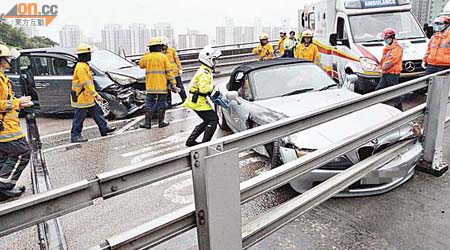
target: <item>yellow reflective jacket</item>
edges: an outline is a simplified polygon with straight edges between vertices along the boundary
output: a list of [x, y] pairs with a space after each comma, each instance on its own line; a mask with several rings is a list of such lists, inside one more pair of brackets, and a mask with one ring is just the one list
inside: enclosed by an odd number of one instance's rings
[[139, 67], [146, 70], [146, 94], [163, 94], [167, 93], [167, 83], [175, 84], [175, 81], [172, 70], [172, 67], [167, 56], [161, 52], [152, 52], [148, 53], [142, 57], [139, 63]]
[[179, 71], [182, 70], [181, 62], [179, 58], [175, 49], [171, 47], [170, 46], [165, 54], [168, 58], [173, 70], [174, 77], [180, 76], [179, 75]]
[[3, 122], [4, 131], [0, 131], [0, 142], [7, 142], [16, 140], [24, 137], [26, 135], [21, 132], [19, 117], [19, 110], [20, 112], [19, 104], [20, 104], [18, 99], [14, 97], [10, 81], [1, 71], [0, 73], [0, 118]]
[[268, 60], [273, 58], [274, 53], [273, 46], [269, 43], [265, 44], [267, 45], [262, 46], [261, 44], [257, 46], [257, 47], [253, 49], [252, 53], [258, 55], [258, 59], [261, 60]]
[[214, 90], [213, 80], [212, 69], [204, 65], [202, 65], [198, 70], [189, 84], [189, 95], [185, 102], [183, 106], [191, 109], [197, 111], [207, 111], [212, 110], [212, 108], [208, 101], [206, 96], [198, 96], [198, 99], [196, 103], [193, 102], [192, 99], [194, 95], [193, 93], [198, 92], [205, 95], [210, 93]]
[[278, 46], [279, 54], [282, 56], [284, 53], [285, 49], [284, 44], [284, 40], [285, 42], [286, 38], [287, 37], [283, 38], [278, 41], [278, 45], [276, 46]]
[[315, 44], [310, 44], [307, 48], [304, 43], [301, 43], [296, 49], [294, 55], [297, 58], [308, 60], [315, 63], [315, 64], [320, 65], [320, 54], [318, 48]]
[[76, 65], [73, 77], [72, 84], [72, 91], [74, 91], [78, 97], [76, 103], [71, 97], [71, 104], [73, 108], [87, 108], [91, 107], [95, 105], [95, 98], [98, 94], [95, 89], [95, 84], [94, 86], [92, 71], [88, 63], [84, 62], [78, 62]]

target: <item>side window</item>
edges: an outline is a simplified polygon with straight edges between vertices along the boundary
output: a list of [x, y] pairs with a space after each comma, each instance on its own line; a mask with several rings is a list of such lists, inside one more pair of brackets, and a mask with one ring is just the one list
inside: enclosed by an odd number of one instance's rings
[[314, 30], [315, 30], [315, 20], [316, 22], [315, 14], [316, 13], [312, 12], [308, 14], [309, 24], [309, 29]]
[[239, 87], [238, 93], [240, 97], [246, 100], [251, 100], [252, 98], [251, 89], [250, 91], [250, 86], [249, 81], [247, 76], [245, 80], [244, 81], [244, 82], [240, 88]]
[[11, 62], [11, 67], [5, 71], [5, 74], [18, 75], [18, 66], [17, 68], [18, 59], [13, 59]]
[[55, 75], [73, 75], [75, 66], [75, 64], [74, 62], [63, 59], [57, 58], [52, 58], [52, 62]]
[[52, 67], [51, 66], [50, 62], [50, 58], [46, 57], [31, 57], [32, 65], [32, 71], [34, 76], [40, 76], [53, 75]]
[[344, 40], [348, 39], [347, 31], [346, 28], [345, 21], [342, 17], [338, 17], [337, 24], [337, 39], [340, 40]]

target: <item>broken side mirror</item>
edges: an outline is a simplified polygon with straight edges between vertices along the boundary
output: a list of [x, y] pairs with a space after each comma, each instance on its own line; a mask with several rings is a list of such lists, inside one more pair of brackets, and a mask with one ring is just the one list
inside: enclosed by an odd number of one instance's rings
[[334, 33], [330, 34], [330, 36], [329, 41], [331, 46], [336, 46], [337, 44], [337, 34], [335, 33]]
[[226, 93], [226, 98], [230, 100], [231, 101], [236, 101], [239, 106], [242, 103], [239, 100], [239, 96], [237, 91], [230, 91]]
[[358, 80], [358, 76], [355, 74], [348, 74], [347, 76], [347, 80], [349, 84], [353, 84], [357, 82]]

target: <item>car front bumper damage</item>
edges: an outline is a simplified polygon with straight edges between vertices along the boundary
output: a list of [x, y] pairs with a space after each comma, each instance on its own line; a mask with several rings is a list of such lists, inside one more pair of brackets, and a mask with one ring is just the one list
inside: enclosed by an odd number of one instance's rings
[[[414, 174], [414, 168], [421, 155], [423, 150], [422, 146], [419, 142], [415, 142], [408, 147], [405, 151], [396, 158], [370, 173], [360, 180], [335, 196], [336, 197], [352, 197], [374, 195], [382, 194], [390, 191], [408, 181]], [[316, 169], [299, 177], [290, 182], [290, 186], [297, 192], [302, 193], [323, 182], [335, 175], [344, 171], [342, 170], [332, 170]]]

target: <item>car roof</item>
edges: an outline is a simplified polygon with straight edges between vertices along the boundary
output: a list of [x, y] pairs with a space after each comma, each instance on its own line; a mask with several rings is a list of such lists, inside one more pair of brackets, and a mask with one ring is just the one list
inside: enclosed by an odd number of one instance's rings
[[312, 64], [312, 62], [307, 60], [295, 58], [274, 58], [276, 59], [261, 61], [249, 62], [241, 64], [241, 65], [234, 69], [232, 73], [229, 81], [226, 87], [230, 90], [237, 90], [238, 87], [242, 84], [238, 82], [233, 79], [236, 79], [236, 75], [240, 72], [247, 74], [253, 71], [265, 68], [267, 68], [275, 66], [295, 64]]
[[72, 56], [75, 56], [76, 49], [74, 48], [67, 48], [55, 47], [51, 47], [49, 48], [44, 48], [28, 49], [24, 49], [20, 50], [20, 53], [24, 54], [33, 53], [49, 53], [64, 54], [68, 54]]

